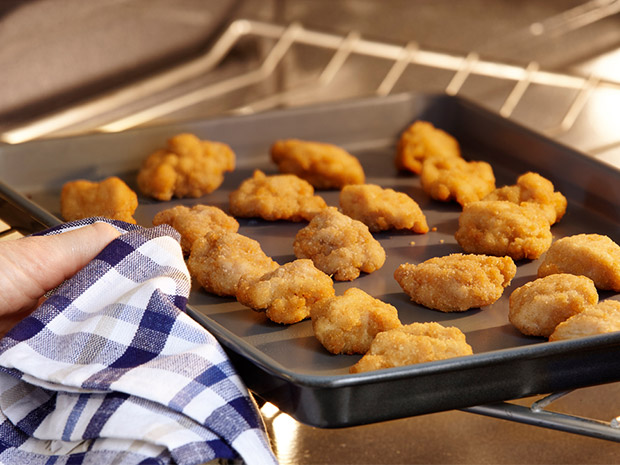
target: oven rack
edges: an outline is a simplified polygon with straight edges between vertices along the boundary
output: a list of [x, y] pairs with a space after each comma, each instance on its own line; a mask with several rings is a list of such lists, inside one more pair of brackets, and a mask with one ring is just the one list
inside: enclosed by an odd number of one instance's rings
[[[461, 55], [424, 49], [414, 42], [401, 45], [366, 39], [357, 31], [342, 35], [309, 29], [296, 22], [282, 25], [247, 19], [237, 19], [232, 22], [205, 53], [183, 64], [74, 105], [15, 126], [0, 133], [0, 142], [18, 143], [69, 131], [76, 124], [112, 113], [112, 119], [88, 129], [92, 131], [115, 132], [150, 123], [162, 117], [210, 100], [263, 82], [279, 73], [283, 61], [295, 45], [303, 45], [334, 52], [318, 76], [291, 88], [278, 90], [243, 106], [226, 110], [232, 113], [251, 113], [294, 104], [300, 98], [312, 96], [314, 92], [329, 85], [343, 68], [350, 57], [359, 56], [383, 60], [392, 65], [376, 89], [369, 89], [366, 94], [385, 95], [391, 93], [407, 68], [412, 65], [451, 73], [451, 78], [443, 90], [450, 95], [459, 95], [468, 80], [475, 76], [489, 78], [511, 86], [499, 107], [492, 109], [507, 118], [511, 118], [529, 90], [535, 86], [568, 91], [572, 97], [569, 105], [554, 116], [556, 122], [546, 128], [536, 125], [536, 129], [554, 139], [570, 131], [595, 93], [599, 91], [612, 92], [620, 97], [620, 82], [603, 78], [594, 73], [587, 75], [570, 74], [545, 70], [535, 61], [520, 65], [483, 59], [480, 54], [474, 51]], [[255, 68], [190, 90], [179, 95], [166, 95], [140, 109], [141, 101], [211, 72], [228, 56], [241, 41], [247, 39], [273, 42]], [[620, 139], [614, 139], [601, 144], [580, 149], [590, 155], [595, 156], [620, 147]], [[606, 13], [599, 13], [589, 21], [594, 21], [620, 11], [620, 1], [608, 2]], [[128, 112], [119, 117], [118, 110], [126, 107]]]
[[[450, 95], [458, 95], [470, 77], [482, 75], [511, 85], [506, 97], [496, 110], [505, 118], [511, 118], [526, 94], [534, 85], [571, 90], [574, 96], [569, 106], [555, 118], [557, 123], [541, 130], [552, 139], [570, 131], [595, 92], [602, 90], [620, 93], [620, 83], [604, 79], [594, 74], [586, 76], [544, 70], [534, 60], [524, 66], [487, 60], [475, 52], [459, 55], [423, 49], [415, 42], [398, 45], [366, 39], [357, 31], [342, 35], [308, 29], [297, 23], [282, 25], [247, 19], [237, 19], [232, 22], [206, 53], [181, 65], [70, 107], [14, 127], [0, 134], [0, 141], [11, 144], [71, 133], [71, 128], [81, 122], [126, 108], [132, 111], [92, 127], [92, 131], [116, 132], [151, 123], [162, 117], [227, 94], [259, 84], [281, 72], [280, 66], [296, 44], [327, 50], [332, 53], [318, 76], [292, 87], [279, 89], [242, 106], [227, 109], [229, 113], [244, 114], [293, 105], [330, 84], [352, 56], [364, 56], [388, 62], [388, 71], [379, 84], [370, 94], [387, 95], [392, 92], [408, 67], [412, 65], [442, 70], [453, 74], [443, 91]], [[604, 421], [549, 410], [553, 402], [573, 392], [567, 391], [541, 397], [528, 406], [512, 402], [503, 402], [467, 408], [463, 411], [596, 438], [620, 442], [620, 416]], [[242, 40], [267, 41], [264, 54], [255, 68], [205, 85], [180, 94], [158, 99], [154, 104], [140, 109], [140, 102], [176, 86], [214, 71]], [[589, 155], [596, 156], [620, 146], [620, 138], [585, 151]], [[0, 221], [0, 240], [18, 237], [23, 233], [6, 223]], [[606, 14], [616, 13], [620, 2], [608, 2], [614, 9]], [[605, 17], [599, 13], [592, 21]]]

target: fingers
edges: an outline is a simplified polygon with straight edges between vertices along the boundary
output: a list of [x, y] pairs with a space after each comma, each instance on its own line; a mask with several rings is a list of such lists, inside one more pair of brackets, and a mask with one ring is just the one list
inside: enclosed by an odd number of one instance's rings
[[11, 241], [0, 242], [0, 316], [13, 312], [23, 312], [35, 308], [40, 297], [48, 291], [53, 289], [82, 268], [90, 261], [108, 244], [120, 234], [114, 227], [106, 223], [96, 223], [79, 229], [57, 235], [28, 237]]

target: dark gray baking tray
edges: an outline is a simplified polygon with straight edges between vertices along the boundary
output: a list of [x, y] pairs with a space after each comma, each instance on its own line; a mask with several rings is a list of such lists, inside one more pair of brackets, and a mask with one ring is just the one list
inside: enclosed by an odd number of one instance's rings
[[[555, 238], [584, 232], [606, 234], [618, 243], [620, 239], [620, 172], [530, 131], [457, 97], [405, 94], [243, 116], [199, 121], [128, 131], [123, 133], [91, 135], [0, 147], [1, 192], [47, 225], [59, 221], [59, 192], [64, 182], [80, 178], [99, 180], [114, 174], [124, 178], [136, 191], [135, 174], [142, 159], [176, 133], [189, 130], [202, 138], [228, 142], [237, 154], [238, 165], [218, 191], [199, 199], [158, 202], [142, 197], [135, 219], [148, 227], [155, 213], [176, 203], [217, 205], [227, 211], [228, 194], [257, 167], [270, 174], [277, 172], [267, 153], [274, 139], [290, 137], [336, 143], [360, 158], [370, 182], [409, 193], [421, 206], [433, 231], [423, 235], [401, 232], [376, 233], [388, 255], [383, 269], [348, 283], [335, 283], [337, 295], [353, 285], [398, 308], [401, 322], [432, 321], [461, 328], [475, 351], [472, 356], [354, 375], [347, 370], [360, 356], [330, 355], [314, 337], [309, 320], [290, 326], [277, 325], [232, 299], [213, 296], [196, 287], [191, 293], [188, 312], [220, 340], [251, 390], [300, 421], [323, 428], [356, 425], [505, 400], [620, 380], [620, 333], [554, 343], [521, 335], [507, 320], [508, 297], [515, 288], [535, 278], [538, 261], [519, 261], [517, 275], [500, 300], [487, 308], [447, 314], [413, 305], [392, 277], [397, 265], [461, 251], [454, 238], [460, 206], [432, 201], [421, 191], [418, 176], [399, 173], [394, 168], [395, 145], [401, 131], [418, 118], [427, 120], [453, 134], [461, 143], [465, 158], [489, 161], [494, 167], [498, 185], [514, 184], [518, 175], [533, 169], [551, 180], [570, 199], [566, 216], [552, 230]], [[258, 240], [266, 253], [282, 264], [294, 259], [292, 245], [295, 232], [305, 224], [242, 219], [240, 232]], [[337, 191], [320, 192], [330, 205], [338, 205]], [[600, 297], [618, 299], [618, 295], [603, 292]]]

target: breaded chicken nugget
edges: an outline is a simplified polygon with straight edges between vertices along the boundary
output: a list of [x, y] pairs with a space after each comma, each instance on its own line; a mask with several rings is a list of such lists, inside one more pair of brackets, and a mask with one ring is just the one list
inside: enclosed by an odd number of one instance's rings
[[209, 231], [220, 228], [235, 232], [239, 230], [239, 224], [236, 219], [230, 216], [218, 207], [203, 205], [195, 205], [191, 207], [179, 205], [174, 207], [160, 211], [153, 218], [153, 225], [168, 224], [178, 231], [181, 236], [181, 246], [185, 255], [189, 254], [192, 245], [194, 241], [203, 236]]
[[269, 221], [282, 220], [295, 221], [308, 221], [327, 206], [323, 198], [314, 194], [314, 187], [308, 182], [295, 175], [289, 174], [274, 175], [268, 176], [260, 170], [254, 170], [253, 177], [243, 181], [238, 189], [232, 192], [229, 197], [231, 214], [238, 217], [260, 217]]
[[435, 128], [430, 122], [422, 121], [416, 121], [405, 130], [401, 135], [397, 148], [397, 154], [395, 160], [396, 167], [400, 170], [408, 170], [418, 174], [422, 172], [422, 164], [426, 158], [434, 157], [445, 158], [460, 158], [461, 156], [459, 145], [456, 139], [445, 131]]
[[217, 231], [210, 231], [204, 236], [194, 241], [187, 264], [191, 275], [206, 291], [223, 296], [236, 296], [240, 279], [243, 277], [248, 281], [259, 278], [265, 274], [278, 268], [278, 264], [264, 253], [258, 242], [248, 237], [235, 232], [221, 229]]
[[331, 144], [291, 139], [276, 141], [271, 148], [271, 158], [278, 166], [281, 173], [294, 174], [308, 181], [317, 189], [339, 189], [346, 185], [353, 184], [361, 184], [365, 182], [365, 176], [363, 168], [358, 159], [340, 147]]
[[266, 316], [274, 322], [284, 324], [293, 324], [308, 318], [314, 305], [323, 300], [333, 296], [335, 292], [332, 279], [314, 266], [310, 259], [300, 259], [287, 263], [257, 279], [248, 279], [244, 277], [240, 278], [237, 294], [237, 301], [257, 311], [266, 310]]
[[153, 153], [144, 160], [137, 176], [137, 183], [143, 194], [154, 198], [158, 200], [167, 201], [173, 197], [182, 198], [186, 197], [197, 198], [214, 191], [222, 184], [225, 172], [235, 170], [235, 154], [227, 144], [211, 141], [202, 141], [192, 134], [184, 133], [175, 136], [168, 141], [168, 147]]
[[620, 246], [607, 236], [596, 234], [579, 234], [559, 239], [552, 244], [544, 258], [538, 270], [538, 276], [541, 277], [556, 273], [568, 273], [586, 276], [593, 280], [597, 288], [603, 290], [612, 290], [620, 293]]
[[481, 255], [467, 255], [456, 253], [445, 256], [432, 258], [417, 265], [409, 264], [402, 264], [394, 271], [394, 277], [401, 287], [411, 298], [414, 302], [427, 307], [445, 312], [464, 311], [469, 309], [490, 305], [500, 298], [516, 273], [516, 265], [510, 257], [496, 257]]
[[620, 302], [612, 300], [605, 300], [593, 306], [588, 307], [580, 313], [569, 318], [558, 325], [549, 337], [550, 341], [564, 340], [597, 335], [620, 331]]
[[347, 185], [340, 191], [339, 202], [343, 213], [366, 224], [371, 232], [375, 232], [392, 229], [408, 229], [421, 234], [427, 233], [429, 229], [425, 216], [418, 204], [407, 194], [387, 188], [385, 189], [373, 184]]
[[350, 373], [356, 373], [407, 365], [428, 362], [473, 354], [472, 348], [466, 341], [465, 335], [456, 327], [446, 327], [434, 322], [427, 323], [414, 323], [390, 330], [378, 333], [373, 341], [369, 350], [358, 362], [349, 369]]
[[371, 296], [357, 288], [349, 288], [340, 296], [335, 296], [325, 300], [312, 307], [310, 315], [315, 336], [328, 351], [334, 354], [363, 354], [367, 352], [374, 337], [380, 332], [400, 327], [401, 323], [398, 317], [398, 312], [395, 307]]
[[119, 220], [134, 224], [136, 223], [133, 215], [138, 206], [138, 199], [136, 194], [127, 184], [117, 177], [113, 176], [99, 182], [94, 182], [86, 180], [77, 180], [64, 183], [61, 193], [61, 215], [65, 221], [72, 221], [95, 216], [101, 216], [111, 219]]
[[307, 226], [298, 231], [293, 244], [294, 252], [297, 258], [308, 258], [312, 260], [317, 268], [326, 273], [338, 281], [352, 281], [360, 275], [360, 271], [370, 273], [382, 267], [386, 258], [385, 250], [369, 231], [366, 225], [341, 213], [334, 207], [329, 207], [313, 218]]
[[509, 321], [524, 335], [548, 337], [558, 324], [572, 316], [582, 312], [585, 308], [598, 302], [598, 294], [593, 282], [587, 277], [568, 274], [556, 274], [529, 282], [513, 291], [509, 301]]
[[495, 190], [486, 196], [483, 200], [504, 200], [519, 204], [526, 202], [534, 204], [542, 208], [551, 225], [557, 222], [564, 216], [567, 206], [567, 200], [565, 196], [559, 192], [554, 191], [554, 186], [549, 180], [536, 173], [528, 172], [518, 177], [516, 185], [502, 187]]
[[444, 158], [432, 157], [425, 160], [423, 164], [420, 179], [423, 190], [434, 200], [445, 201], [455, 200], [461, 205], [480, 200], [495, 189], [495, 177], [491, 165], [482, 161], [467, 161], [461, 158]]
[[519, 205], [506, 201], [479, 201], [466, 204], [459, 217], [459, 224], [455, 237], [459, 245], [468, 253], [479, 253], [500, 256], [509, 256], [515, 260], [526, 259], [535, 259], [541, 256], [551, 245], [552, 239], [549, 222], [539, 208], [527, 203]]

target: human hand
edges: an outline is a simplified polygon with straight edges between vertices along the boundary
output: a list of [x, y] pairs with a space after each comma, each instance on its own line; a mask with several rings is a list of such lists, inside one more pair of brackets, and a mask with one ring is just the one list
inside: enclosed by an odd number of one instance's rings
[[113, 240], [120, 235], [119, 231], [107, 223], [95, 223], [61, 234], [49, 236], [30, 236], [15, 240], [0, 242], [0, 336], [4, 334], [19, 321], [31, 313], [38, 305], [45, 293], [53, 289], [80, 270]]

